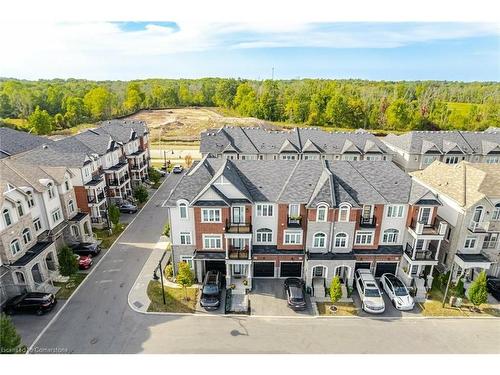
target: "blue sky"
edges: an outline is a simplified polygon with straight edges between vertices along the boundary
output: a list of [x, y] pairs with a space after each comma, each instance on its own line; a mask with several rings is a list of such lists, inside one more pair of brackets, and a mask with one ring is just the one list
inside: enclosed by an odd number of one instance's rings
[[[500, 77], [500, 35], [498, 25], [483, 23], [311, 23], [293, 24], [177, 22], [173, 21], [101, 22], [51, 23], [18, 26], [25, 32], [12, 33], [5, 47], [11, 58], [0, 60], [0, 76], [31, 79], [46, 78], [128, 79], [143, 78], [159, 78], [238, 77], [256, 79], [270, 78], [273, 66], [276, 78], [355, 78], [381, 80], [426, 80], [498, 81]], [[34, 31], [40, 40], [46, 40], [50, 43], [33, 45], [31, 39]], [[0, 26], [0, 33], [9, 32]], [[30, 43], [32, 49], [26, 49], [26, 43]]]

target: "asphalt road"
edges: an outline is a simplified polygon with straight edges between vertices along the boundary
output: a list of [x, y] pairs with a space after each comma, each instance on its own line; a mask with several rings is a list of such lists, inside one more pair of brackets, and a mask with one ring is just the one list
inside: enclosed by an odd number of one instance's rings
[[82, 353], [324, 353], [500, 353], [500, 320], [482, 319], [406, 319], [402, 320], [303, 318], [288, 319], [216, 316], [167, 316], [138, 314], [129, 308], [127, 301], [128, 293], [159, 238], [167, 216], [167, 210], [160, 206], [180, 177], [172, 174], [160, 188], [158, 192], [142, 210], [102, 261], [34, 345], [31, 352]]

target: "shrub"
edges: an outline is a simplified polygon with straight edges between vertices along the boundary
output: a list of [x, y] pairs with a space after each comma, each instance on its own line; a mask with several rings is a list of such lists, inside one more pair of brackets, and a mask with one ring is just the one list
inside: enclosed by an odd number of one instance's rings
[[453, 293], [455, 297], [458, 297], [463, 298], [465, 295], [465, 290], [464, 285], [463, 278], [460, 278], [456, 284], [454, 288], [454, 292]]
[[187, 168], [190, 168], [193, 162], [193, 159], [191, 155], [189, 154], [187, 154], [184, 158], [185, 163]]
[[73, 252], [69, 247], [65, 246], [66, 247], [61, 248], [58, 254], [59, 270], [60, 274], [64, 276], [70, 276], [76, 273], [79, 267], [77, 258]]
[[168, 278], [172, 278], [173, 276], [173, 266], [172, 264], [168, 264], [165, 268], [165, 276]]
[[153, 168], [149, 168], [148, 171], [149, 178], [156, 186], [160, 180], [161, 176], [159, 172], [155, 169]]
[[120, 216], [121, 214], [119, 209], [115, 204], [111, 204], [108, 209], [108, 213], [109, 219], [114, 226], [116, 226], [119, 224]]
[[133, 193], [134, 198], [140, 203], [145, 203], [148, 199], [148, 194], [149, 196], [147, 189], [142, 185], [141, 185], [135, 189]]
[[170, 223], [166, 223], [164, 227], [164, 229], [163, 234], [168, 237], [170, 236]]
[[20, 334], [19, 336], [14, 325], [9, 317], [1, 313], [0, 318], [0, 354], [8, 354], [23, 353], [25, 348], [22, 347]]
[[487, 302], [487, 287], [486, 274], [483, 270], [477, 278], [468, 289], [468, 298], [476, 307], [482, 304]]
[[329, 291], [331, 302], [334, 304], [339, 301], [342, 297], [342, 291], [340, 279], [337, 275], [332, 280], [330, 286]]

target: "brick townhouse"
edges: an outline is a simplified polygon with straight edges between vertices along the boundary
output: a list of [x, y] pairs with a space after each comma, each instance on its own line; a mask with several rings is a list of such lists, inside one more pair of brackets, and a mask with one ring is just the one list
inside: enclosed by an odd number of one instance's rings
[[65, 167], [35, 166], [4, 158], [0, 163], [0, 189], [0, 209], [2, 214], [0, 220], [0, 300], [4, 301], [9, 297], [24, 291], [53, 291], [52, 281], [58, 277], [58, 269], [57, 250], [64, 245], [94, 240], [89, 215], [78, 211], [75, 192], [72, 183], [72, 171]]
[[[406, 249], [435, 246], [435, 258], [445, 229], [436, 224], [435, 207], [441, 204], [434, 194], [415, 182], [390, 161], [267, 160], [238, 160], [205, 157], [202, 161], [195, 163], [173, 190], [163, 205], [169, 208], [174, 265], [180, 261], [188, 262], [200, 281], [208, 270], [217, 270], [225, 274], [228, 285], [233, 284], [238, 291], [251, 289], [254, 278], [269, 278], [302, 277], [315, 295], [322, 295], [334, 275], [339, 275], [345, 286], [352, 287], [354, 272], [357, 268], [370, 268], [377, 276], [386, 271], [407, 275], [406, 282], [414, 284], [414, 279], [421, 279], [422, 294], [432, 284], [432, 278], [428, 278], [437, 262], [436, 258], [428, 259], [423, 263], [417, 260], [419, 252]], [[401, 265], [404, 261], [411, 266], [417, 261], [420, 272], [414, 273]], [[414, 214], [419, 226], [415, 229], [415, 222]]]

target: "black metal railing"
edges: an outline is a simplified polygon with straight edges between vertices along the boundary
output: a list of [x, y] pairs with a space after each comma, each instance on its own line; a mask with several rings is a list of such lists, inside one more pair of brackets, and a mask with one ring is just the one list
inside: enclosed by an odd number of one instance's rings
[[359, 222], [360, 227], [369, 227], [371, 228], [376, 227], [376, 223], [377, 221], [375, 216], [371, 216], [367, 217], [361, 216]]
[[287, 223], [288, 227], [297, 227], [297, 228], [302, 226], [302, 217], [298, 216], [297, 217], [291, 216], [287, 216]]
[[229, 233], [251, 233], [252, 231], [251, 216], [249, 222], [239, 221], [241, 222], [235, 222], [231, 221], [228, 219], [226, 219], [225, 224], [225, 231]]
[[228, 248], [228, 255], [229, 259], [249, 259], [249, 250], [248, 245], [245, 245], [243, 249], [234, 247], [233, 245], [229, 245]]
[[428, 248], [427, 250], [421, 249], [417, 249], [415, 250], [415, 254], [413, 256], [414, 249], [412, 245], [408, 243], [406, 245], [405, 252], [408, 257], [413, 260], [434, 260], [436, 255], [437, 249], [434, 245], [430, 244], [429, 243]]

